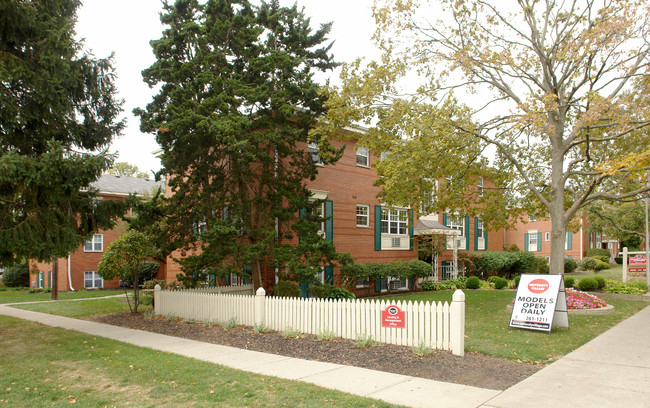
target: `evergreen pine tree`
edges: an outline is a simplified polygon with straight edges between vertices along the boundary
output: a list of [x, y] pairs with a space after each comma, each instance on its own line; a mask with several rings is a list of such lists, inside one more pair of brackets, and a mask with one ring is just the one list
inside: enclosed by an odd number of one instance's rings
[[[308, 134], [317, 119], [324, 111], [318, 85], [312, 78], [315, 70], [328, 70], [335, 66], [327, 46], [322, 46], [331, 25], [327, 24], [312, 32], [309, 19], [296, 7], [279, 7], [277, 0], [254, 8], [248, 1], [212, 0], [202, 4], [194, 0], [179, 0], [172, 4], [166, 3], [160, 20], [168, 26], [161, 38], [151, 42], [157, 61], [142, 74], [151, 86], [160, 85], [160, 90], [145, 110], [137, 110], [143, 132], [154, 132], [163, 150], [161, 161], [173, 195], [169, 202], [169, 240], [180, 243], [181, 248], [191, 254], [181, 259], [186, 281], [192, 284], [205, 280], [210, 273], [222, 277], [231, 272], [238, 273], [249, 264], [255, 288], [262, 285], [260, 264], [300, 229], [306, 234], [318, 234], [314, 229], [300, 227], [299, 211], [311, 207], [305, 181], [316, 177], [318, 167], [307, 152]], [[340, 154], [325, 140], [318, 141], [324, 163], [336, 161]]]
[[8, 0], [0, 3], [0, 259], [9, 264], [22, 257], [46, 261], [65, 256], [77, 248], [96, 228], [109, 226], [123, 208], [117, 201], [98, 202], [89, 187], [113, 161], [104, 150], [124, 126], [118, 118], [122, 104], [117, 99], [111, 58], [96, 59], [82, 50], [83, 44], [74, 38], [74, 27], [79, 0], [28, 1]]

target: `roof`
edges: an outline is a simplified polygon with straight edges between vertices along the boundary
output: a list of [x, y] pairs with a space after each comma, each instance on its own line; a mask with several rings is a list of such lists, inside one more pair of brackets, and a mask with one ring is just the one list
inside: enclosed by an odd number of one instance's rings
[[456, 230], [443, 225], [436, 221], [423, 219], [420, 219], [414, 229], [414, 235], [427, 235], [431, 234], [442, 235], [460, 235], [460, 232]]
[[94, 188], [98, 189], [100, 193], [112, 195], [124, 195], [124, 196], [135, 193], [135, 194], [142, 195], [154, 192], [158, 187], [165, 187], [164, 181], [156, 182], [155, 180], [133, 177], [104, 174], [96, 182], [90, 183]]

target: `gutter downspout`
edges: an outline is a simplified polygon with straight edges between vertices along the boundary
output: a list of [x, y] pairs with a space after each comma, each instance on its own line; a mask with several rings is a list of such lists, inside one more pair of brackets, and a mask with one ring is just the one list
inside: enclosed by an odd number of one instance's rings
[[69, 254], [67, 258], [67, 269], [69, 286], [70, 290], [74, 292], [75, 290], [72, 285], [71, 276], [71, 255]]

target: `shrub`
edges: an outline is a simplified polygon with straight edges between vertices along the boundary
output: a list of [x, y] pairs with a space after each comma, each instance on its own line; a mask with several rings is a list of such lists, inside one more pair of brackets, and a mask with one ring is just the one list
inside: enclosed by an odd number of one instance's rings
[[588, 257], [605, 256], [609, 261], [609, 259], [611, 255], [610, 251], [608, 249], [596, 248], [592, 248], [588, 250], [587, 249], [586, 256]]
[[327, 298], [333, 288], [333, 286], [329, 284], [320, 283], [316, 283], [309, 288], [313, 296], [319, 298]]
[[622, 265], [623, 261], [623, 258], [621, 257], [615, 257], [614, 260], [616, 264]]
[[610, 268], [610, 264], [605, 262], [599, 261], [601, 260], [596, 260], [596, 264], [597, 263], [595, 271], [605, 270]]
[[597, 262], [595, 258], [591, 257], [587, 257], [583, 258], [580, 264], [580, 268], [583, 270], [596, 270], [597, 266]]
[[145, 289], [154, 289], [156, 285], [157, 284], [161, 286], [161, 289], [166, 289], [168, 283], [164, 280], [152, 279], [144, 282], [143, 287]]
[[596, 256], [593, 256], [595, 259], [605, 263], [609, 264], [610, 258], [610, 256], [594, 255]]
[[643, 295], [647, 290], [647, 284], [645, 289], [635, 286], [634, 283], [639, 281], [629, 281], [626, 283], [619, 281], [608, 280], [607, 285], [604, 290], [608, 293], [626, 294], [637, 295]]
[[29, 286], [29, 268], [27, 264], [19, 264], [8, 267], [4, 272], [2, 277], [2, 281], [5, 287], [25, 287]]
[[365, 335], [357, 335], [354, 345], [358, 348], [364, 348], [362, 349], [378, 346], [379, 344], [373, 339], [371, 335], [367, 335], [363, 334]]
[[440, 289], [437, 283], [432, 281], [425, 281], [427, 282], [423, 282], [419, 283], [420, 288], [425, 291], [436, 291]]
[[334, 331], [328, 330], [324, 330], [319, 333], [318, 332], [317, 339], [320, 341], [331, 341], [335, 339], [335, 335]]
[[231, 317], [231, 318], [221, 324], [222, 328], [225, 330], [229, 330], [234, 328], [237, 327], [238, 323], [238, 318], [236, 317]]
[[298, 329], [294, 329], [290, 326], [288, 326], [281, 332], [281, 336], [287, 338], [299, 338], [301, 337], [301, 333]]
[[575, 286], [575, 278], [573, 277], [565, 277], [564, 280], [565, 288], [571, 288]]
[[591, 277], [581, 279], [578, 283], [578, 288], [582, 291], [592, 291], [597, 289], [598, 287], [598, 283], [595, 279]]
[[270, 331], [270, 329], [262, 323], [258, 324], [256, 324], [253, 328], [253, 332], [257, 334], [261, 334], [266, 333]]
[[597, 289], [603, 289], [606, 285], [605, 279], [601, 276], [596, 276], [592, 278], [597, 282]]
[[540, 274], [549, 274], [550, 270], [550, 266], [547, 261], [545, 257], [536, 257], [536, 260], [535, 273]]
[[300, 297], [300, 287], [295, 283], [287, 281], [279, 281], [274, 287], [274, 296], [281, 297]]
[[479, 278], [475, 276], [468, 277], [465, 283], [465, 287], [468, 289], [477, 289], [479, 288], [481, 283]]
[[353, 293], [346, 289], [339, 287], [333, 287], [331, 291], [329, 292], [328, 297], [330, 299], [355, 299], [356, 297]]
[[498, 277], [494, 284], [496, 289], [501, 290], [499, 289], [507, 288], [508, 286], [508, 281], [504, 278]]
[[515, 288], [517, 288], [519, 284], [521, 276], [519, 275], [517, 276], [515, 276], [514, 279]]
[[514, 243], [509, 246], [510, 247], [505, 248], [505, 251], [512, 252], [519, 252], [521, 251], [519, 247], [515, 244]]
[[420, 343], [419, 345], [415, 347], [411, 347], [412, 350], [417, 356], [424, 357], [431, 355], [433, 353], [433, 349], [432, 348], [425, 345], [425, 343]]
[[577, 269], [578, 265], [577, 261], [573, 258], [565, 257], [564, 260], [564, 273], [571, 273], [573, 272]]
[[492, 283], [494, 283], [498, 277], [497, 275], [492, 275], [487, 278], [487, 282]]

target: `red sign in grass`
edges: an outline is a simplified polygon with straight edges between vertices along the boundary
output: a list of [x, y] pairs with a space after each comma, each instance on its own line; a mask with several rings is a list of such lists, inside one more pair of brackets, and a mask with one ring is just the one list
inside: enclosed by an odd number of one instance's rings
[[390, 305], [384, 310], [382, 310], [382, 327], [397, 328], [405, 328], [405, 313], [398, 307], [394, 305]]

